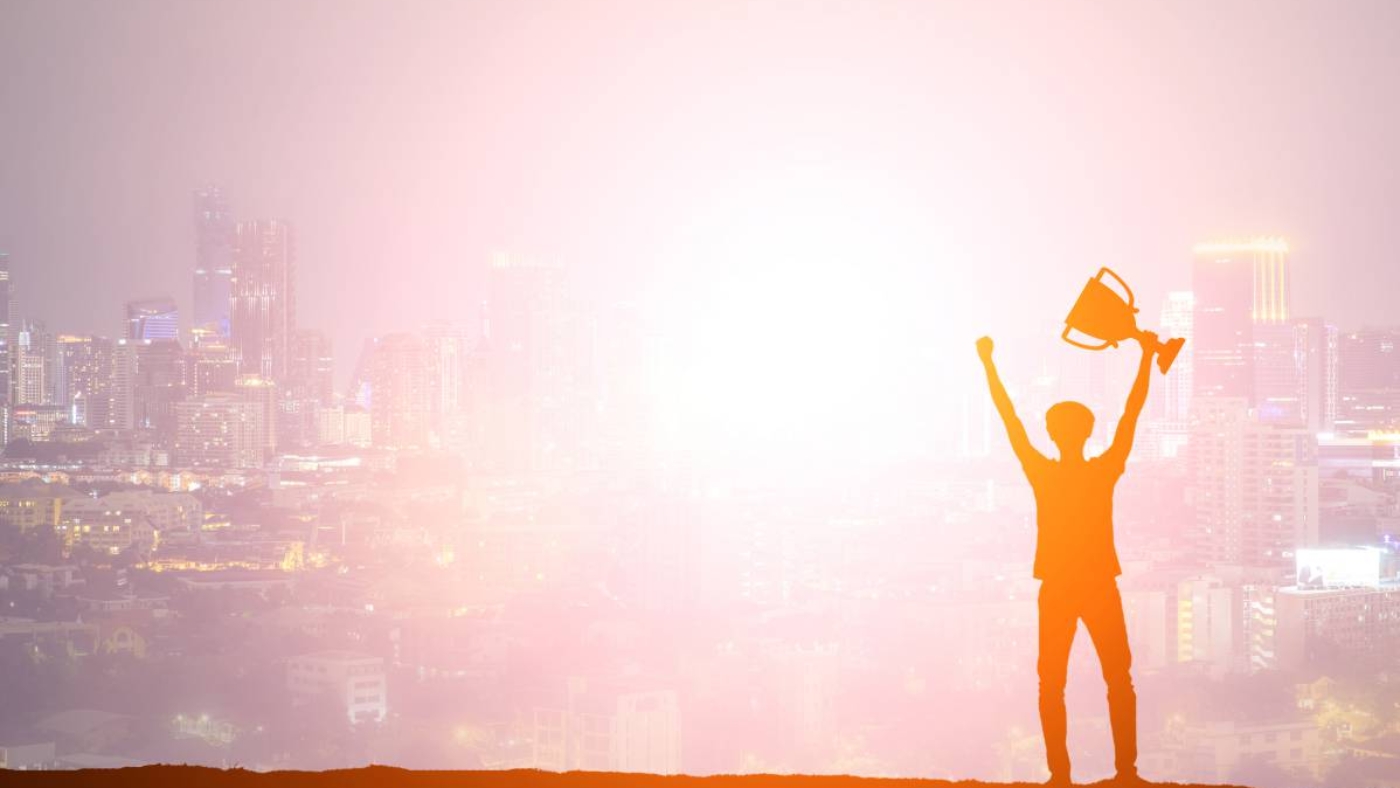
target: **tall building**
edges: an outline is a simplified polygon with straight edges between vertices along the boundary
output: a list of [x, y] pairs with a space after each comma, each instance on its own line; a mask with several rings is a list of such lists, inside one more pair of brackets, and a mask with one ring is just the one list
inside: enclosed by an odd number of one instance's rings
[[1338, 405], [1338, 333], [1335, 327], [1318, 318], [1301, 318], [1268, 324], [1254, 325], [1254, 404], [1259, 421], [1284, 424], [1301, 424], [1316, 432], [1332, 430], [1336, 418]]
[[425, 327], [423, 332], [429, 367], [429, 394], [430, 430], [444, 448], [457, 451], [465, 450], [467, 438], [467, 399], [465, 391], [470, 344], [468, 330], [445, 321], [434, 321]]
[[1347, 333], [1338, 339], [1338, 430], [1351, 432], [1392, 431], [1400, 428], [1400, 327], [1375, 327]]
[[198, 397], [216, 393], [234, 393], [238, 372], [237, 360], [232, 348], [222, 341], [214, 341], [207, 338], [190, 348], [188, 359], [189, 370], [188, 379], [191, 395]]
[[57, 337], [59, 380], [57, 402], [68, 410], [70, 424], [91, 429], [109, 428], [112, 408], [113, 344], [107, 337], [93, 336], [61, 335]]
[[0, 250], [0, 401], [9, 402], [12, 395], [12, 370], [13, 366], [12, 349], [14, 338], [13, 333], [14, 307], [9, 254]]
[[1249, 241], [1198, 244], [1194, 249], [1192, 291], [1194, 296], [1193, 335], [1194, 396], [1242, 397], [1254, 404], [1255, 327], [1284, 323], [1289, 319], [1288, 246], [1284, 240], [1277, 238], [1259, 238]]
[[319, 443], [319, 413], [322, 408], [331, 406], [334, 398], [332, 341], [321, 331], [300, 329], [292, 332], [286, 385], [278, 404], [277, 427], [279, 446], [287, 448], [311, 448]]
[[291, 336], [295, 326], [295, 258], [292, 229], [286, 222], [275, 220], [238, 222], [235, 229], [231, 305], [231, 344], [238, 356], [240, 373], [257, 376], [276, 382], [285, 382], [289, 365]]
[[174, 442], [177, 425], [176, 405], [187, 397], [188, 383], [185, 352], [177, 339], [131, 341], [135, 357], [135, 376], [132, 387], [133, 428], [149, 430], [161, 446], [169, 446]]
[[1303, 402], [1302, 422], [1315, 432], [1329, 432], [1334, 430], [1340, 409], [1340, 335], [1337, 327], [1319, 318], [1298, 318], [1293, 320], [1296, 346], [1301, 357]]
[[110, 384], [110, 402], [107, 427], [114, 430], [130, 430], [136, 426], [135, 390], [137, 383], [137, 351], [139, 343], [122, 338], [115, 342], [112, 349], [112, 370]]
[[330, 405], [334, 398], [334, 362], [332, 341], [324, 332], [299, 328], [291, 334], [287, 387], [287, 395], [293, 398], [314, 401], [323, 405]]
[[194, 196], [194, 216], [196, 240], [194, 282], [194, 302], [193, 327], [212, 336], [228, 338], [230, 329], [230, 305], [233, 270], [233, 224], [227, 203], [219, 188], [211, 186], [196, 192]]
[[235, 382], [235, 395], [244, 400], [256, 404], [261, 415], [259, 427], [259, 438], [263, 459], [267, 459], [275, 454], [278, 444], [277, 422], [279, 407], [279, 391], [276, 382], [254, 375], [240, 375]]
[[480, 350], [480, 361], [483, 389], [478, 399], [486, 409], [472, 418], [483, 427], [478, 463], [504, 470], [555, 469], [569, 465], [577, 445], [578, 419], [582, 406], [578, 383], [591, 362], [587, 336], [570, 308], [564, 269], [555, 264], [497, 254], [489, 261]]
[[1200, 559], [1211, 566], [1223, 564], [1264, 569], [1291, 570], [1295, 549], [1317, 544], [1319, 524], [1319, 487], [1316, 434], [1301, 425], [1262, 424], [1251, 417], [1247, 403], [1242, 398], [1204, 398], [1196, 401], [1189, 448], [1192, 470], [1191, 499], [1195, 510], [1197, 546]]
[[421, 339], [413, 334], [389, 334], [376, 341], [370, 363], [370, 409], [374, 446], [388, 448], [424, 448], [428, 447], [430, 406], [430, 369], [427, 348]]
[[11, 399], [12, 404], [51, 405], [55, 402], [55, 373], [56, 349], [53, 336], [40, 324], [26, 323], [16, 332], [12, 355], [13, 393]]
[[159, 297], [131, 301], [126, 303], [126, 325], [125, 338], [136, 341], [149, 340], [179, 340], [179, 314], [178, 307], [174, 299], [167, 296]]
[[1162, 307], [1160, 319], [1161, 334], [1165, 336], [1182, 338], [1186, 341], [1173, 365], [1172, 374], [1167, 376], [1162, 383], [1165, 419], [1172, 422], [1186, 422], [1189, 416], [1191, 400], [1194, 384], [1193, 376], [1195, 343], [1193, 330], [1194, 324], [1195, 297], [1193, 291], [1172, 291], [1167, 294]]
[[174, 450], [175, 461], [184, 467], [260, 468], [264, 460], [265, 436], [263, 404], [234, 394], [217, 393], [185, 400], [175, 405], [177, 428]]

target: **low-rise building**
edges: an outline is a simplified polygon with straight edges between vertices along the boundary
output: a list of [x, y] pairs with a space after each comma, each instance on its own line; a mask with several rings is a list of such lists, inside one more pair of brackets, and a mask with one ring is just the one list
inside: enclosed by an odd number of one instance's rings
[[0, 618], [0, 644], [18, 643], [23, 645], [32, 656], [48, 658], [59, 657], [76, 657], [90, 655], [96, 651], [97, 628], [93, 624], [80, 621], [53, 621], [43, 622], [20, 618]]
[[3, 573], [8, 579], [10, 588], [37, 592], [44, 597], [52, 596], [56, 591], [63, 591], [75, 586], [83, 584], [85, 580], [79, 572], [79, 566], [69, 564], [57, 565], [35, 564], [30, 563], [15, 565], [4, 569]]
[[382, 658], [356, 652], [329, 650], [293, 657], [287, 662], [287, 689], [301, 696], [331, 695], [343, 707], [350, 721], [354, 723], [383, 721], [387, 713], [387, 682]]
[[1179, 750], [1179, 762], [1182, 773], [1191, 778], [1216, 782], [1229, 782], [1245, 764], [1260, 761], [1289, 773], [1315, 780], [1323, 773], [1325, 765], [1321, 737], [1317, 727], [1310, 719], [1248, 723], [1233, 721], [1212, 722], [1184, 727], [1176, 746]]
[[669, 690], [636, 691], [614, 686], [592, 686], [582, 677], [571, 677], [568, 682], [567, 694], [563, 708], [536, 707], [532, 713], [533, 722], [531, 767], [549, 771], [581, 770], [675, 774], [680, 771], [681, 747], [680, 717], [676, 692]]
[[0, 485], [0, 525], [12, 527], [24, 531], [41, 526], [54, 527], [58, 522], [64, 498], [76, 494], [73, 490], [61, 484], [50, 484], [34, 479], [27, 479], [22, 481]]
[[1389, 582], [1373, 587], [1333, 588], [1304, 588], [1295, 586], [1279, 589], [1275, 597], [1277, 622], [1276, 649], [1279, 667], [1292, 668], [1341, 662], [1363, 666], [1375, 666], [1392, 659], [1400, 648], [1400, 584]]
[[68, 547], [81, 544], [101, 552], [116, 554], [128, 549], [148, 550], [156, 544], [158, 533], [142, 509], [125, 509], [110, 505], [103, 500], [78, 496], [66, 500], [55, 531]]

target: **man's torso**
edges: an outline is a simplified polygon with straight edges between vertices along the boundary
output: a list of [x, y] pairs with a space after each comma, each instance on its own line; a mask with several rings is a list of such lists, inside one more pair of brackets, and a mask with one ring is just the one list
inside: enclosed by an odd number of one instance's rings
[[1043, 580], [1113, 578], [1121, 574], [1113, 536], [1113, 493], [1123, 468], [1101, 457], [1082, 462], [1066, 463], [1045, 458], [1024, 468], [1034, 491], [1037, 511], [1037, 546], [1033, 576]]

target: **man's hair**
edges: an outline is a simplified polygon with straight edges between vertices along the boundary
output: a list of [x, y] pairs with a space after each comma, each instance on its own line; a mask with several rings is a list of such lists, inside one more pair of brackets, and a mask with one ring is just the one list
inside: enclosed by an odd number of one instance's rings
[[1066, 401], [1055, 404], [1047, 411], [1046, 418], [1047, 430], [1051, 438], [1056, 444], [1067, 443], [1074, 444], [1086, 442], [1092, 433], [1095, 419], [1089, 408], [1078, 402]]

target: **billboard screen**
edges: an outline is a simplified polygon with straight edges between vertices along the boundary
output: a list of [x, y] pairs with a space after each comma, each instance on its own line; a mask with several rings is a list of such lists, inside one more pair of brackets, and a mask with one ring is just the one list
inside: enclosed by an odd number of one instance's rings
[[1297, 588], [1310, 588], [1376, 587], [1380, 585], [1381, 568], [1381, 551], [1362, 548], [1306, 548], [1296, 552]]

